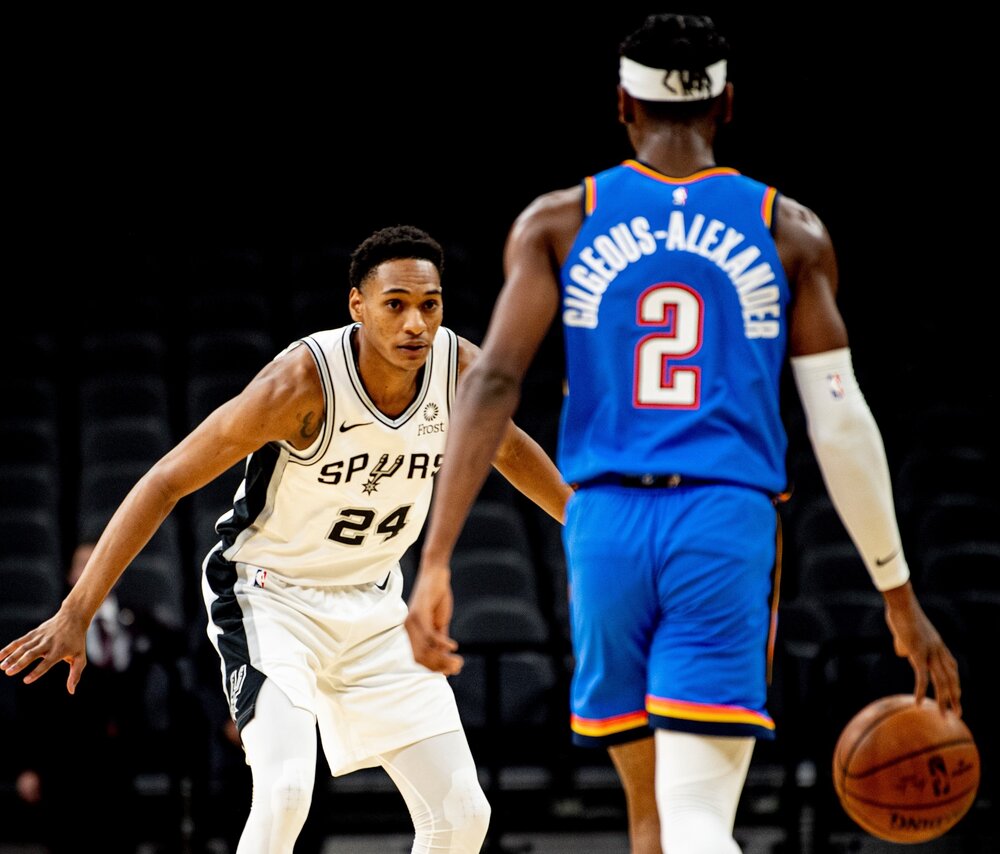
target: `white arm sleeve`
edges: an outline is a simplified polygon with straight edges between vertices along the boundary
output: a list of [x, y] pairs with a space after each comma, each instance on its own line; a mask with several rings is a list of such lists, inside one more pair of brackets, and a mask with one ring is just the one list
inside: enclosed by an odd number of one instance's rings
[[909, 579], [909, 571], [903, 552], [894, 506], [889, 470], [881, 433], [854, 376], [850, 348], [844, 348], [792, 358], [790, 363], [806, 419], [807, 432], [832, 502], [859, 552], [877, 589], [881, 591], [900, 586]]

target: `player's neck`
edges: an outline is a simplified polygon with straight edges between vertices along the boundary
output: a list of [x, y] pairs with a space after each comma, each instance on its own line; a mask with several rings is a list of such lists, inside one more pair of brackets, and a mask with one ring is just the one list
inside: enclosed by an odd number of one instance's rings
[[406, 370], [391, 363], [373, 348], [364, 346], [363, 342], [355, 340], [352, 348], [359, 377], [370, 400], [382, 413], [391, 418], [399, 417], [414, 400], [423, 377], [423, 366], [414, 370]]
[[703, 135], [693, 132], [690, 128], [669, 126], [646, 133], [636, 145], [635, 156], [639, 161], [670, 177], [682, 178], [715, 165], [715, 156], [713, 147]]
[[392, 377], [381, 375], [370, 381], [363, 372], [359, 372], [366, 391], [371, 401], [382, 413], [390, 418], [397, 418], [408, 408], [415, 398], [422, 376], [422, 368], [415, 373], [407, 372], [402, 384], [397, 377]]

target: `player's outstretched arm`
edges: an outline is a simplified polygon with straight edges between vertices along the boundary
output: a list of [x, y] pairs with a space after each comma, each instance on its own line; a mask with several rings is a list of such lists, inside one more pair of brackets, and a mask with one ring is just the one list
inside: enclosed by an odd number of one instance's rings
[[160, 460], [135, 484], [114, 514], [97, 543], [84, 571], [54, 615], [26, 634], [7, 643], [0, 651], [0, 669], [11, 677], [39, 663], [23, 677], [26, 683], [34, 682], [62, 660], [70, 665], [66, 689], [73, 694], [86, 664], [86, 632], [98, 608], [119, 577], [171, 512], [177, 501], [214, 479], [268, 441], [282, 439], [306, 443], [305, 433], [316, 429], [323, 416], [322, 394], [314, 363], [305, 346], [264, 367], [239, 396], [225, 403]]

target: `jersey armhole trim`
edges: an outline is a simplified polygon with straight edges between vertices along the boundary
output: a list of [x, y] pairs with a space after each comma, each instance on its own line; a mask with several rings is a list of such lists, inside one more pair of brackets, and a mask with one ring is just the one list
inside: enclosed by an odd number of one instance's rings
[[762, 200], [761, 211], [762, 220], [773, 236], [775, 234], [778, 209], [777, 203], [779, 196], [778, 191], [773, 187], [768, 186], [766, 189]]
[[324, 400], [324, 417], [320, 435], [307, 449], [299, 450], [286, 441], [277, 442], [279, 446], [288, 452], [290, 464], [310, 465], [323, 457], [329, 445], [332, 432], [331, 426], [334, 422], [335, 405], [330, 370], [323, 352], [318, 342], [311, 336], [306, 336], [293, 344], [292, 348], [300, 343], [308, 347], [314, 359], [320, 376]]
[[456, 333], [446, 327], [441, 327], [441, 330], [447, 334], [448, 346], [448, 357], [447, 361], [448, 369], [447, 401], [448, 411], [450, 415], [452, 409], [455, 397], [459, 372], [459, 350], [458, 341]]

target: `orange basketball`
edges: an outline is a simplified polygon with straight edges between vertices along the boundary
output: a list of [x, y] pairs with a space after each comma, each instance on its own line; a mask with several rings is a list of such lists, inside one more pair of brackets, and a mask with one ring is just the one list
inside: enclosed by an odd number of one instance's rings
[[936, 838], [947, 832], [966, 814], [975, 801], [980, 779], [980, 757], [970, 729], [953, 712], [941, 713], [934, 701], [926, 698], [918, 707], [912, 694], [886, 696], [869, 704], [854, 716], [842, 732], [835, 747], [833, 761], [834, 788], [845, 811], [861, 828], [877, 837], [897, 843], [918, 843]]

